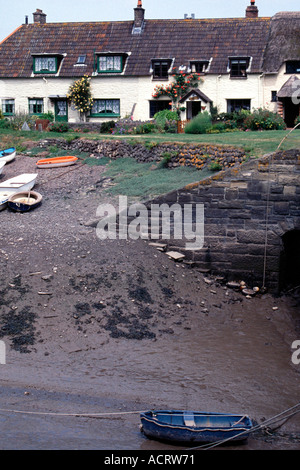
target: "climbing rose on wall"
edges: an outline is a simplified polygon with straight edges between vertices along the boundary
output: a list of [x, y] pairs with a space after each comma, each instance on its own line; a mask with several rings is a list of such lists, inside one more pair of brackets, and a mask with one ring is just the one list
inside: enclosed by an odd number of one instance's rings
[[172, 76], [174, 80], [166, 85], [157, 85], [152, 96], [156, 99], [162, 96], [167, 96], [171, 98], [173, 110], [177, 110], [180, 99], [192, 89], [197, 87], [203, 80], [199, 73], [195, 73], [189, 74], [182, 72], [173, 72]]
[[86, 75], [80, 79], [76, 80], [70, 87], [68, 92], [67, 97], [73, 103], [75, 107], [79, 112], [81, 116], [86, 114], [93, 106], [93, 100], [90, 87], [90, 82], [91, 78]]

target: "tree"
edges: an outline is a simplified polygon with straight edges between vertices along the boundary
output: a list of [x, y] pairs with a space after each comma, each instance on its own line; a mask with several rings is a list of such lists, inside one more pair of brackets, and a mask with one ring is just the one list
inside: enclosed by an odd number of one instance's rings
[[70, 87], [68, 92], [67, 97], [74, 105], [77, 110], [79, 111], [81, 120], [84, 120], [87, 112], [92, 108], [93, 104], [93, 100], [91, 92], [90, 83], [91, 78], [86, 75], [80, 79], [76, 80]]

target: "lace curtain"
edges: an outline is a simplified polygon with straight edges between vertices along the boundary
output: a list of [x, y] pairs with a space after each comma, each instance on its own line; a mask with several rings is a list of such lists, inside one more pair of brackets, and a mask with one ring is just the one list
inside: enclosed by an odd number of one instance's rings
[[93, 104], [92, 113], [93, 114], [119, 114], [120, 112], [120, 104], [119, 100], [109, 99], [101, 99], [97, 100], [94, 100]]

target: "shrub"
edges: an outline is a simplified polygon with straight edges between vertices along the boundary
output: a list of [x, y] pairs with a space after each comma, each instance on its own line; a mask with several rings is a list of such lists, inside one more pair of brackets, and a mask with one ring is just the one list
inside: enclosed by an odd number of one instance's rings
[[166, 123], [170, 121], [177, 121], [178, 119], [178, 115], [176, 111], [172, 111], [168, 109], [166, 109], [156, 113], [154, 116], [155, 123], [158, 128], [161, 132], [165, 130]]
[[247, 117], [251, 114], [250, 111], [244, 110], [237, 112], [224, 113], [220, 113], [217, 117], [217, 121], [222, 122], [225, 124], [226, 129], [229, 129], [244, 128], [244, 122]]
[[212, 171], [218, 171], [222, 170], [222, 165], [220, 163], [216, 162], [212, 162], [209, 167], [209, 170]]
[[166, 133], [173, 133], [171, 134], [177, 133], [177, 120], [166, 120], [165, 124], [164, 129]]
[[11, 127], [11, 123], [9, 119], [5, 118], [4, 119], [0, 119], [0, 128], [3, 129], [9, 129]]
[[200, 113], [185, 126], [185, 133], [190, 134], [204, 134], [211, 128], [212, 124], [211, 117], [207, 111]]
[[112, 131], [112, 134], [117, 135], [125, 135], [148, 134], [157, 130], [154, 122], [150, 121], [134, 121], [130, 118], [124, 118], [117, 121]]
[[223, 132], [224, 132], [226, 128], [226, 124], [224, 122], [220, 122], [212, 125], [211, 129], [210, 129], [206, 132], [210, 133], [214, 133], [216, 130], [217, 132], [215, 133]]
[[260, 109], [254, 111], [245, 118], [243, 125], [245, 129], [258, 130], [281, 130], [286, 128], [286, 125], [282, 117], [278, 114], [265, 109], [260, 108]]
[[167, 168], [169, 164], [170, 160], [171, 162], [172, 157], [176, 156], [179, 154], [176, 152], [163, 152], [161, 156], [161, 159], [157, 167], [159, 169], [163, 168]]
[[[300, 124], [300, 116], [298, 116], [295, 120], [294, 124], [295, 126], [299, 124]], [[300, 127], [299, 125], [297, 129], [300, 129]]]
[[53, 122], [54, 120], [54, 116], [53, 112], [49, 111], [46, 113], [44, 113], [40, 115], [36, 118], [41, 119], [49, 120], [49, 122]]
[[93, 105], [93, 100], [91, 90], [90, 82], [91, 78], [87, 75], [85, 75], [77, 80], [70, 86], [68, 91], [67, 98], [74, 104], [75, 108], [79, 111], [80, 115], [83, 115], [90, 111]]
[[11, 127], [14, 130], [21, 130], [23, 125], [27, 123], [30, 129], [34, 130], [35, 128], [35, 122], [36, 118], [35, 116], [24, 113], [17, 113], [10, 119]]
[[49, 131], [54, 132], [62, 133], [67, 132], [68, 132], [69, 128], [68, 124], [64, 122], [52, 122], [54, 123], [50, 123], [49, 127]]
[[144, 122], [146, 123], [142, 123], [136, 127], [136, 134], [147, 134], [152, 133], [157, 131], [157, 128], [155, 123], [151, 122]]
[[108, 121], [101, 123], [100, 129], [100, 133], [108, 134], [111, 133], [115, 126], [115, 121], [111, 120], [112, 121]]

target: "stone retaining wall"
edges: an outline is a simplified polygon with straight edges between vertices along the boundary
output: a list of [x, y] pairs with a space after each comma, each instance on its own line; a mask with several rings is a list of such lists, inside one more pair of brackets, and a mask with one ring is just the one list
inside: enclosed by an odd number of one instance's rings
[[199, 169], [206, 167], [213, 170], [217, 170], [229, 168], [238, 165], [246, 160], [246, 156], [243, 150], [228, 146], [222, 146], [198, 144], [167, 143], [157, 143], [151, 142], [139, 143], [135, 140], [100, 140], [75, 139], [70, 142], [64, 139], [53, 139], [49, 138], [40, 142], [39, 146], [46, 149], [50, 146], [57, 146], [70, 152], [74, 151], [86, 153], [96, 158], [106, 157], [113, 159], [127, 157], [135, 158], [138, 162], [158, 162], [163, 161], [164, 165], [171, 168], [182, 166], [186, 166], [195, 167]]
[[198, 251], [189, 251], [185, 249], [187, 240], [160, 240], [168, 244], [169, 248], [181, 251], [187, 258], [196, 262], [200, 269], [225, 275], [229, 281], [242, 279], [253, 286], [262, 284], [265, 276], [266, 285], [272, 290], [280, 288], [281, 263], [283, 251], [282, 237], [286, 233], [300, 229], [300, 149], [263, 156], [258, 160], [252, 160], [240, 167], [219, 172], [215, 176], [170, 193], [149, 202], [148, 207], [153, 203], [160, 205], [164, 203], [171, 205], [178, 202], [183, 208], [185, 204], [204, 204], [204, 247]]

